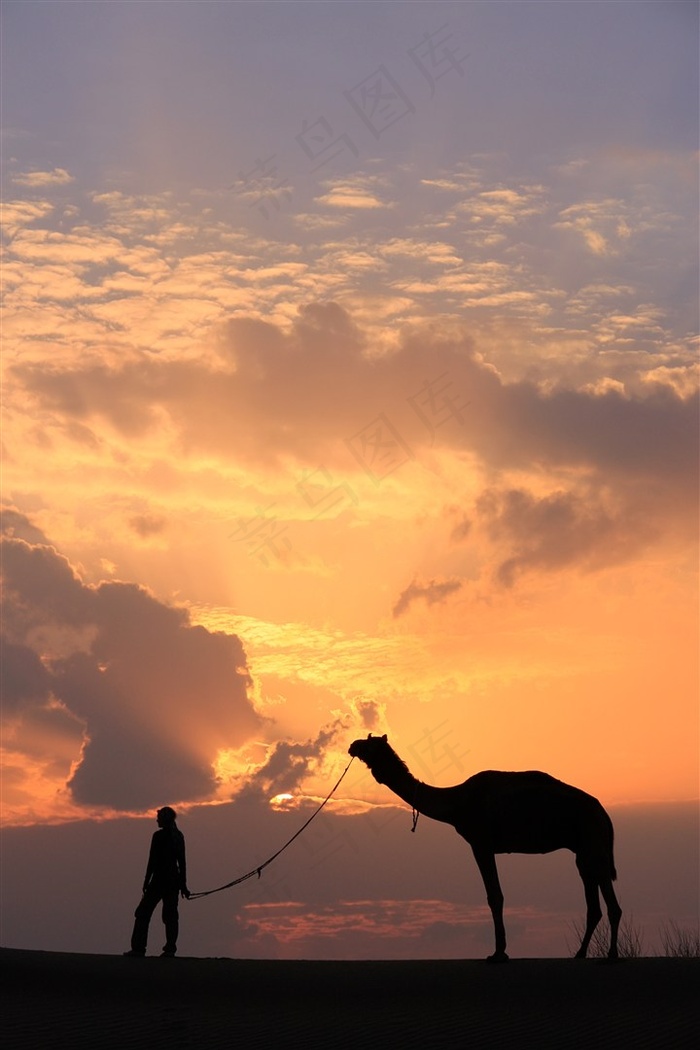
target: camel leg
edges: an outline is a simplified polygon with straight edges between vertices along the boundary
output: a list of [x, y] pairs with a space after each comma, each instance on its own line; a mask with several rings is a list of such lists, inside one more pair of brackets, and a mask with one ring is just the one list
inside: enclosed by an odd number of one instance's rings
[[618, 948], [617, 944], [618, 932], [622, 912], [616, 897], [610, 878], [605, 878], [600, 881], [600, 887], [606, 906], [610, 929], [610, 942], [608, 954], [608, 958], [613, 960], [618, 958]]
[[583, 883], [587, 909], [585, 932], [579, 949], [574, 958], [585, 959], [592, 936], [602, 916], [599, 897], [598, 878], [592, 871], [590, 865], [584, 865], [577, 856], [576, 863]]
[[499, 880], [495, 857], [493, 853], [473, 850], [475, 859], [482, 877], [486, 891], [487, 899], [493, 918], [495, 934], [495, 953], [487, 958], [489, 962], [504, 962], [508, 960], [506, 952], [506, 937], [503, 919], [503, 909], [504, 899]]

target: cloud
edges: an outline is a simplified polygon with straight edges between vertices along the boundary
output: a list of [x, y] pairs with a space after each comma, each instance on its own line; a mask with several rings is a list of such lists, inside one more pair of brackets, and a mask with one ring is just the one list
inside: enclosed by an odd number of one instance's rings
[[472, 532], [473, 527], [473, 523], [470, 518], [462, 514], [459, 521], [452, 529], [450, 535], [451, 542], [456, 543], [460, 543], [467, 539]]
[[25, 707], [46, 706], [50, 699], [50, 676], [35, 651], [24, 645], [17, 645], [5, 640], [2, 647], [2, 660], [3, 712], [5, 716], [19, 712]]
[[518, 191], [508, 188], [485, 190], [473, 196], [463, 203], [457, 206], [457, 211], [467, 213], [472, 223], [483, 224], [490, 227], [510, 226], [542, 213], [546, 206], [542, 198], [544, 186], [526, 186]]
[[26, 201], [17, 200], [3, 202], [0, 212], [0, 225], [10, 236], [14, 236], [18, 230], [36, 220], [45, 217], [53, 211], [54, 205], [47, 201]]
[[151, 536], [160, 534], [166, 528], [167, 524], [165, 517], [150, 514], [141, 514], [133, 516], [129, 520], [129, 525], [137, 534], [143, 538], [147, 538]]
[[612, 199], [589, 201], [571, 206], [561, 210], [559, 220], [555, 225], [555, 229], [572, 230], [581, 235], [588, 249], [595, 255], [603, 256], [620, 250], [632, 233], [625, 215], [627, 207], [623, 201]]
[[124, 266], [129, 264], [125, 256], [125, 246], [117, 237], [108, 235], [89, 226], [74, 227], [69, 234], [37, 228], [24, 230], [16, 236], [11, 249], [16, 257], [26, 262], [46, 264], [51, 263], [71, 265], [78, 264], [100, 266], [119, 263]]
[[[437, 452], [459, 461], [468, 456], [471, 473], [490, 478], [489, 489], [511, 488], [510, 475], [535, 473], [554, 487], [578, 493], [568, 509], [576, 522], [574, 533], [593, 561], [594, 537], [608, 536], [608, 550], [626, 559], [626, 543], [617, 540], [639, 524], [645, 545], [652, 535], [679, 526], [688, 537], [696, 515], [698, 395], [675, 379], [673, 387], [656, 368], [657, 382], [618, 382], [554, 383], [548, 375], [508, 381], [479, 353], [479, 343], [463, 327], [437, 321], [402, 331], [389, 352], [337, 302], [306, 305], [286, 327], [257, 319], [237, 317], [221, 325], [200, 358], [127, 353], [108, 361], [17, 363], [8, 369], [30, 407], [59, 429], [78, 424], [105, 441], [138, 439], [147, 456], [150, 447], [184, 464], [203, 456], [216, 462], [219, 470], [255, 468], [299, 477], [305, 468], [326, 481], [328, 494], [346, 493], [343, 505], [350, 514], [357, 505], [356, 487], [370, 480], [376, 485], [428, 463]], [[521, 549], [512, 534], [517, 565], [511, 579], [527, 564], [552, 565], [531, 537]], [[500, 541], [516, 527], [503, 507], [484, 518]], [[539, 526], [544, 530], [563, 505], [539, 507]], [[585, 496], [600, 516], [591, 522], [577, 502]], [[601, 491], [615, 493], [614, 507], [593, 497]], [[464, 506], [463, 521], [472, 516]]]
[[405, 614], [413, 603], [418, 600], [424, 601], [429, 605], [444, 602], [449, 596], [457, 591], [462, 587], [463, 581], [458, 579], [439, 581], [434, 579], [423, 584], [415, 580], [401, 593], [392, 610], [393, 617], [397, 618]]
[[[275, 947], [274, 955], [297, 955], [300, 949], [314, 957], [329, 958], [368, 958], [379, 941], [383, 958], [408, 958], [417, 953], [428, 958], [432, 949], [435, 954], [463, 957], [465, 953], [483, 954], [492, 939], [493, 923], [485, 905], [468, 908], [463, 905], [438, 899], [420, 899], [373, 898], [357, 900], [341, 899], [325, 905], [291, 901], [245, 905], [235, 931], [236, 939], [256, 949]], [[517, 919], [512, 918], [509, 931], [515, 933]], [[344, 946], [340, 953], [337, 947], [339, 942]]]
[[3, 506], [1, 515], [0, 528], [2, 535], [22, 539], [31, 544], [48, 544], [48, 540], [44, 533], [22, 513], [12, 506]]
[[452, 245], [443, 242], [435, 241], [429, 242], [396, 237], [379, 246], [379, 251], [381, 255], [388, 258], [395, 257], [402, 259], [413, 259], [425, 264], [444, 266], [459, 265], [462, 261]]
[[385, 181], [378, 176], [357, 176], [343, 179], [334, 183], [327, 183], [328, 190], [324, 195], [317, 198], [317, 203], [334, 208], [348, 210], [364, 210], [387, 209], [394, 207], [394, 203], [384, 201], [377, 194], [376, 189], [380, 190], [385, 187]]
[[191, 625], [187, 611], [162, 604], [142, 587], [118, 581], [87, 586], [55, 548], [5, 534], [3, 542], [3, 570], [7, 605], [4, 620], [4, 647], [9, 659], [5, 680], [7, 713], [35, 718], [60, 708], [62, 718], [84, 726], [82, 750], [67, 787], [76, 803], [122, 810], [141, 809], [163, 802], [211, 798], [217, 787], [212, 764], [218, 748], [240, 746], [263, 725], [249, 698], [246, 656], [239, 637]]
[[[233, 319], [219, 327], [216, 345], [219, 361], [168, 359], [133, 354], [113, 363], [94, 362], [59, 365], [16, 364], [11, 373], [43, 408], [82, 422], [102, 418], [123, 434], [134, 438], [162, 426], [164, 411], [179, 432], [182, 449], [215, 452], [227, 459], [273, 463], [291, 455], [316, 466], [327, 458], [347, 461], [346, 441], [381, 414], [393, 417], [395, 430], [411, 445], [443, 444], [470, 450], [491, 467], [523, 468], [535, 463], [652, 476], [687, 475], [695, 460], [694, 438], [698, 399], [678, 397], [670, 388], [646, 387], [643, 396], [539, 384], [536, 378], [506, 383], [493, 366], [480, 360], [474, 340], [465, 333], [434, 325], [407, 331], [394, 353], [379, 353], [348, 312], [333, 302], [302, 307], [288, 331], [268, 322], [245, 318]], [[456, 415], [455, 404], [459, 400], [470, 407], [463, 417]]]
[[635, 515], [629, 507], [626, 513], [612, 507], [606, 507], [602, 498], [593, 494], [558, 491], [544, 497], [538, 497], [523, 489], [495, 490], [490, 489], [481, 494], [477, 504], [478, 512], [485, 523], [491, 539], [510, 548], [512, 553], [498, 565], [497, 578], [504, 586], [511, 587], [519, 574], [529, 570], [555, 571], [574, 564], [589, 571], [631, 560], [657, 538], [657, 533], [641, 509]]
[[375, 728], [386, 717], [385, 706], [376, 700], [372, 699], [358, 698], [351, 702], [351, 707], [355, 715], [364, 727], [370, 731]]
[[[592, 347], [631, 346], [670, 355], [695, 326], [696, 307], [692, 293], [696, 255], [689, 224], [684, 222], [686, 184], [650, 182], [643, 170], [620, 172], [599, 157], [594, 170], [603, 183], [591, 200], [591, 172], [580, 186], [551, 179], [552, 171], [514, 179], [504, 154], [478, 157], [480, 166], [435, 173], [443, 178], [419, 179], [417, 170], [391, 168], [323, 182], [324, 204], [288, 220], [307, 227], [293, 243], [232, 228], [229, 214], [207, 207], [195, 213], [204, 198], [180, 199], [174, 194], [98, 193], [70, 185], [71, 204], [52, 216], [48, 202], [11, 202], [7, 211], [15, 236], [4, 268], [11, 286], [4, 329], [8, 348], [26, 360], [28, 347], [43, 355], [47, 339], [79, 361], [108, 346], [194, 356], [214, 324], [243, 311], [280, 322], [286, 328], [298, 303], [333, 295], [370, 320], [380, 340], [395, 345], [399, 323], [439, 313], [468, 318], [472, 338], [478, 325], [530, 317], [534, 326], [519, 349], [497, 348], [503, 357], [524, 363], [543, 352], [542, 317], [552, 323], [544, 352], [558, 374], [570, 368], [570, 356], [556, 333], [566, 333], [588, 344], [587, 367], [597, 377], [610, 358], [589, 353]], [[577, 289], [591, 282], [635, 288], [660, 315], [646, 330], [609, 322], [604, 314], [633, 316], [634, 301], [581, 300]], [[601, 254], [580, 251], [583, 233], [614, 249]], [[242, 202], [275, 209], [263, 185]], [[327, 222], [344, 225], [343, 242], [328, 242]], [[382, 297], [391, 311], [377, 309]]]
[[39, 171], [23, 173], [18, 173], [12, 177], [12, 182], [18, 185], [33, 188], [50, 186], [55, 185], [63, 185], [73, 182], [75, 178], [69, 172], [62, 168], [55, 168], [50, 171]]
[[339, 734], [348, 729], [348, 719], [338, 718], [321, 728], [315, 738], [304, 742], [281, 740], [274, 744], [264, 764], [247, 780], [245, 785], [237, 795], [238, 800], [269, 798], [281, 793], [290, 793], [298, 789], [303, 781], [313, 769], [321, 765], [328, 749], [334, 744]]

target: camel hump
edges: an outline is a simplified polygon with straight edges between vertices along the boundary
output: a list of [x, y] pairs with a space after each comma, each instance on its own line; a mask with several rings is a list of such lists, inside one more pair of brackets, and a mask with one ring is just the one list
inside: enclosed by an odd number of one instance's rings
[[472, 788], [501, 794], [519, 793], [529, 790], [545, 789], [554, 790], [558, 787], [567, 790], [579, 790], [573, 788], [549, 774], [537, 770], [511, 771], [485, 770], [470, 777], [467, 782]]
[[508, 806], [514, 810], [535, 811], [539, 809], [566, 812], [576, 811], [580, 815], [596, 815], [604, 809], [595, 797], [546, 773], [535, 770], [522, 771], [486, 771], [475, 775], [467, 781], [475, 800], [486, 806]]

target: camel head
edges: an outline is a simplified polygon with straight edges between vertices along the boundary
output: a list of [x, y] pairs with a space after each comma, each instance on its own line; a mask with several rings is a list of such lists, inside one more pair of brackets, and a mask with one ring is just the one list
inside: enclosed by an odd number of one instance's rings
[[366, 739], [355, 740], [349, 747], [349, 755], [360, 758], [368, 767], [376, 780], [380, 783], [385, 783], [383, 773], [388, 763], [392, 765], [400, 761], [391, 747], [388, 743], [386, 734], [379, 736], [373, 736], [369, 734]]

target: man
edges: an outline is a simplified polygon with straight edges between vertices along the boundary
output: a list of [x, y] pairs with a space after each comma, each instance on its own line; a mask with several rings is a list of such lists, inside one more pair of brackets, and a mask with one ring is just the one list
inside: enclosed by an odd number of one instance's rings
[[156, 817], [159, 830], [153, 833], [143, 889], [143, 896], [135, 912], [135, 920], [131, 941], [131, 950], [123, 954], [134, 957], [143, 957], [146, 953], [149, 923], [157, 904], [162, 900], [162, 920], [165, 926], [166, 940], [161, 956], [171, 957], [175, 955], [179, 927], [178, 904], [180, 892], [187, 899], [191, 896], [187, 887], [186, 872], [185, 845], [184, 837], [176, 825], [176, 813], [171, 807], [166, 806], [158, 810]]

